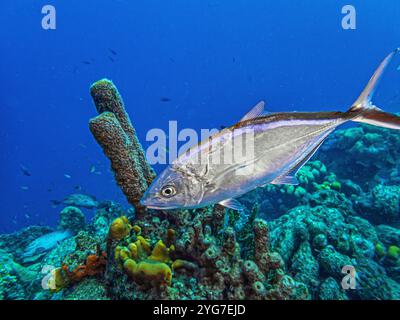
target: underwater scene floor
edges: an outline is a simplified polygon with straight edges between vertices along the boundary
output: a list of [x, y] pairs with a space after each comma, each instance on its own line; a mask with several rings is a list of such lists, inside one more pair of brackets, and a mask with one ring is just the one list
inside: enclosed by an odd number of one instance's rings
[[[0, 234], [0, 299], [71, 300], [158, 299], [300, 299], [335, 300], [400, 299], [400, 134], [392, 130], [363, 125], [337, 131], [330, 136], [315, 156], [297, 174], [299, 185], [267, 185], [245, 195], [238, 200], [248, 209], [241, 214], [218, 205], [194, 210], [147, 210], [142, 208], [138, 201], [152, 179], [153, 172], [145, 162], [140, 145], [116, 89], [93, 87], [91, 92], [100, 115], [90, 120], [91, 131], [111, 162], [117, 183], [133, 206], [127, 209], [114, 201], [95, 201], [82, 194], [68, 195], [62, 204], [57, 228], [42, 226], [30, 226], [13, 234]], [[81, 210], [84, 206], [94, 211], [94, 218], [88, 222]], [[108, 86], [106, 82], [97, 86]]]

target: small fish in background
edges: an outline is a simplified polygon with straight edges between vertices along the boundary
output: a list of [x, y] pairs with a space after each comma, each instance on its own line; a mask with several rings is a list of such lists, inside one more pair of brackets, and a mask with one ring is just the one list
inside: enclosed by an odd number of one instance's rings
[[31, 176], [31, 172], [23, 165], [21, 163], [20, 167], [21, 171], [22, 171], [23, 175], [27, 176]]
[[84, 60], [81, 62], [86, 65], [90, 65], [92, 63], [90, 61]]
[[175, 63], [175, 60], [171, 57], [170, 56], [169, 60], [171, 63]]
[[172, 100], [170, 98], [166, 97], [161, 97], [160, 100], [162, 102], [169, 102]]
[[399, 71], [400, 71], [400, 65], [399, 65], [396, 70]]
[[62, 203], [62, 201], [56, 200], [50, 200], [51, 206], [53, 208], [55, 208]]
[[50, 203], [51, 201], [53, 207], [57, 206], [61, 204], [68, 205], [90, 209], [96, 208], [99, 206], [99, 202], [97, 201], [95, 197], [87, 194], [71, 194], [61, 201], [57, 200], [51, 200]]
[[109, 48], [110, 53], [115, 56], [117, 55], [117, 52], [111, 48]]
[[52, 192], [54, 190], [52, 188], [48, 188], [47, 191], [48, 192]]
[[64, 174], [64, 177], [68, 179], [71, 179], [71, 175], [68, 174]]
[[27, 219], [25, 220], [28, 220], [32, 217], [28, 214], [26, 214], [23, 216]]
[[91, 165], [90, 168], [90, 173], [92, 174], [99, 175], [103, 174], [99, 171], [97, 171], [95, 166], [93, 165]]
[[29, 190], [29, 187], [27, 186], [21, 186], [20, 188], [22, 189], [20, 190], [27, 191]]
[[111, 62], [115, 62], [115, 59], [113, 57], [109, 56], [108, 57], [108, 58]]
[[81, 143], [78, 145], [82, 148], [86, 149], [87, 147], [85, 144]]
[[93, 196], [86, 194], [72, 194], [61, 200], [50, 200], [51, 203], [53, 208], [57, 207], [57, 206], [62, 204], [65, 205], [71, 205], [73, 206], [86, 208], [88, 209], [97, 208], [99, 204], [94, 196]]
[[81, 191], [82, 189], [83, 188], [79, 185], [76, 185], [74, 188], [75, 191]]

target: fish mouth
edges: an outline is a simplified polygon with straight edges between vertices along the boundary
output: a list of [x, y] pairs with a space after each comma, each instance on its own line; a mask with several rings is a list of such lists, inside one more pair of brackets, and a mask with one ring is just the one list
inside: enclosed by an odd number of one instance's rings
[[163, 205], [159, 205], [152, 203], [147, 203], [146, 205], [146, 200], [141, 200], [140, 203], [143, 207], [144, 206], [149, 209], [162, 210], [167, 210], [176, 209], [179, 207], [173, 206]]
[[179, 206], [169, 205], [164, 203], [158, 204], [153, 202], [149, 202], [149, 199], [148, 199], [144, 197], [144, 198], [140, 200], [140, 204], [145, 207], [150, 209], [161, 210], [168, 210], [177, 209], [181, 208]]

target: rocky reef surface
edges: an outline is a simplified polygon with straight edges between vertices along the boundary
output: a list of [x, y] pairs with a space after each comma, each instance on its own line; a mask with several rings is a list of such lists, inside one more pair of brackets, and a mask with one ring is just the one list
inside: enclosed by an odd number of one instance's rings
[[57, 228], [33, 226], [12, 234], [0, 235], [0, 299], [310, 299], [400, 299], [400, 247], [399, 166], [400, 134], [394, 131], [364, 125], [338, 131], [331, 135], [318, 153], [297, 174], [299, 185], [268, 185], [243, 196], [240, 200], [247, 208], [245, 217], [218, 205], [201, 209], [161, 211], [147, 210], [140, 206], [139, 199], [154, 177], [154, 173], [145, 160], [143, 152], [121, 98], [113, 84], [106, 79], [93, 84], [91, 90], [99, 115], [90, 121], [91, 131], [111, 163], [117, 182], [133, 207], [127, 209], [112, 201], [104, 201], [93, 209], [95, 213], [92, 220], [87, 221], [79, 208], [70, 205], [62, 209]]

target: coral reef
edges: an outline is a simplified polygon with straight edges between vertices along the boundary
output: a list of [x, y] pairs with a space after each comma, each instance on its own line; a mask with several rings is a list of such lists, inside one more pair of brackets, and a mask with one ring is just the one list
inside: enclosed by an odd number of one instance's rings
[[[145, 160], [144, 154], [117, 90], [110, 80], [101, 80], [92, 86], [91, 93], [99, 115], [90, 120], [90, 129], [110, 161], [118, 184], [134, 208], [126, 209], [114, 201], [96, 201], [94, 218], [87, 222], [79, 208], [67, 207], [62, 210], [56, 233], [51, 228], [34, 226], [10, 235], [0, 235], [0, 299], [319, 299], [323, 300], [372, 299], [400, 299], [400, 291], [399, 150], [400, 134], [389, 130], [363, 125], [336, 132], [313, 158], [297, 174], [299, 185], [267, 185], [243, 196], [240, 200], [247, 208], [245, 216], [217, 205], [195, 210], [145, 210], [138, 202], [153, 179], [155, 174]], [[353, 276], [355, 287], [347, 288], [344, 281], [348, 275]], [[56, 238], [65, 230], [73, 231], [68, 237]], [[345, 272], [352, 267], [353, 273]]]
[[389, 184], [394, 183], [399, 183], [398, 164], [400, 157], [400, 152], [398, 147], [400, 143], [400, 134], [395, 130], [386, 129], [368, 125], [361, 125], [356, 127], [344, 130], [339, 130], [333, 133], [326, 143], [321, 148], [322, 151], [319, 155], [320, 159], [334, 172], [340, 173], [341, 178], [345, 179], [349, 179], [360, 185], [363, 189], [367, 189], [377, 184], [381, 183], [383, 177]]
[[50, 227], [42, 226], [30, 226], [22, 230], [11, 234], [6, 234], [0, 235], [0, 249], [15, 255], [15, 256], [20, 257], [25, 251], [26, 247], [36, 239], [40, 237], [53, 231]]
[[357, 213], [375, 224], [381, 224], [383, 223], [399, 225], [400, 221], [400, 187], [395, 185], [386, 185], [378, 184], [370, 190], [370, 192], [363, 194], [355, 199], [354, 206]]
[[[243, 299], [247, 298], [260, 299], [300, 299], [308, 297], [308, 291], [304, 284], [296, 281], [285, 273], [283, 262], [278, 253], [269, 250], [269, 236], [267, 224], [262, 220], [255, 220], [253, 227], [253, 255], [242, 256], [239, 243], [236, 239], [236, 233], [233, 228], [219, 229], [214, 225], [222, 225], [216, 219], [220, 212], [209, 207], [207, 210], [183, 211], [173, 217], [166, 217], [162, 221], [147, 217], [135, 222], [139, 225], [132, 227], [132, 233], [110, 245], [108, 252], [114, 252], [113, 258], [109, 262], [107, 272], [109, 295], [119, 299], [150, 298], [167, 299]], [[130, 279], [135, 280], [134, 285]], [[169, 243], [168, 247], [163, 243]]]
[[[276, 251], [281, 252], [286, 265], [296, 280], [303, 281], [311, 291], [314, 299], [324, 299], [331, 297], [366, 299], [400, 299], [400, 293], [390, 272], [377, 264], [383, 258], [376, 254], [376, 244], [381, 241], [374, 227], [367, 221], [359, 217], [347, 217], [338, 210], [321, 206], [315, 207], [300, 206], [295, 208], [276, 220], [270, 223], [271, 231], [272, 246]], [[346, 291], [341, 289], [340, 285], [344, 275], [342, 268], [349, 265], [354, 266], [359, 276], [363, 274], [362, 283], [363, 290], [354, 290]], [[380, 281], [385, 284], [387, 290], [379, 290], [375, 289], [373, 294], [365, 288], [374, 288], [374, 278], [378, 272]], [[364, 274], [373, 272], [377, 273], [369, 276]], [[333, 287], [335, 293], [331, 292]]]
[[133, 208], [126, 211], [122, 208], [122, 206], [112, 201], [103, 201], [102, 206], [97, 209], [94, 218], [92, 219], [92, 223], [88, 226], [91, 230], [92, 233], [96, 234], [96, 236], [104, 240], [108, 235], [111, 222], [118, 217], [123, 216], [125, 213], [128, 216], [133, 216]]
[[85, 217], [81, 210], [79, 208], [71, 206], [69, 206], [65, 208], [60, 212], [60, 218], [57, 229], [62, 230], [70, 230], [75, 233], [77, 233], [80, 231], [85, 229], [86, 224]]

